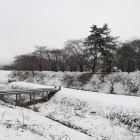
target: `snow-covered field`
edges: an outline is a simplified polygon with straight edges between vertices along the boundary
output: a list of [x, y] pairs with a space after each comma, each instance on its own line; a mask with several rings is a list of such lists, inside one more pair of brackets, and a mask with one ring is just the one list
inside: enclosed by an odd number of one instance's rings
[[[64, 88], [62, 88], [61, 91], [57, 92], [49, 101], [44, 103], [40, 103], [30, 106], [30, 109], [28, 109], [17, 107], [0, 102], [0, 130], [2, 134], [0, 135], [0, 139], [5, 140], [26, 139], [53, 140], [92, 140], [90, 139], [97, 140], [140, 140], [140, 97], [129, 96], [109, 94], [86, 91]], [[1, 89], [23, 89], [27, 89], [42, 87], [46, 85], [42, 85], [24, 82], [14, 82], [9, 84], [5, 84]], [[32, 78], [33, 83], [37, 82], [41, 83], [40, 78]], [[137, 80], [136, 86], [139, 82], [138, 79], [133, 72], [133, 78], [136, 83]], [[62, 78], [62, 74], [57, 79], [57, 83]], [[27, 76], [26, 80], [24, 80], [29, 82], [29, 77], [31, 82], [31, 77]], [[55, 81], [51, 76], [51, 82]], [[34, 112], [33, 109], [38, 110], [38, 112]], [[42, 78], [47, 80], [47, 78], [42, 76]], [[48, 82], [48, 85], [53, 85], [53, 84]], [[138, 75], [140, 73], [136, 72]], [[2, 72], [0, 76], [2, 77]]]

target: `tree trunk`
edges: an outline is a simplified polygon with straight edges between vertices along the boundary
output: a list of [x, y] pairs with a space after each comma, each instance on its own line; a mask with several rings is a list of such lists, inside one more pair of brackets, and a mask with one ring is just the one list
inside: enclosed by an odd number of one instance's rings
[[128, 60], [128, 66], [127, 71], [129, 75], [130, 69], [130, 62]]
[[42, 71], [42, 63], [40, 61], [39, 67], [39, 71]]
[[138, 69], [140, 72], [140, 60], [138, 63]]
[[110, 73], [111, 71], [111, 62], [108, 62], [107, 67], [107, 73]]
[[70, 71], [72, 72], [73, 71], [73, 67], [71, 65], [70, 67]]
[[80, 72], [83, 72], [83, 65], [79, 65], [80, 69]]
[[93, 65], [92, 68], [92, 72], [95, 72], [95, 69], [96, 65]]
[[58, 72], [58, 70], [57, 66], [54, 66], [54, 71], [57, 72]]
[[35, 74], [34, 71], [35, 70], [32, 70], [33, 78]]

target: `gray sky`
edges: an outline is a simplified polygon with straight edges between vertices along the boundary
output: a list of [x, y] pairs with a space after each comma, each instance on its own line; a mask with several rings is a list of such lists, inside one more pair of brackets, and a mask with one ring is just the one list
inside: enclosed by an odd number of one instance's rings
[[0, 0], [0, 64], [8, 64], [12, 62], [14, 56], [24, 54], [28, 52], [33, 52], [35, 45], [43, 45], [56, 48], [61, 48], [64, 46], [64, 42], [69, 39], [74, 39], [85, 38], [89, 35], [90, 27], [91, 25], [103, 26], [103, 24], [107, 23], [112, 32], [111, 31], [111, 35], [116, 36], [120, 36], [120, 41], [126, 40], [130, 39], [134, 37], [140, 38], [140, 0]]

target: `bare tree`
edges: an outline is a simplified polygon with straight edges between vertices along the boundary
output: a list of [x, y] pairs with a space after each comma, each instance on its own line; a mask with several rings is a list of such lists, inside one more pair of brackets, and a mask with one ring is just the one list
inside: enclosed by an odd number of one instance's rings
[[59, 54], [58, 55], [58, 64], [59, 70], [63, 72], [67, 70], [68, 64], [67, 65], [68, 56], [65, 50], [63, 49], [61, 49]]
[[39, 71], [42, 71], [43, 63], [44, 54], [46, 49], [46, 46], [36, 46], [36, 48], [34, 52], [33, 53], [39, 60]]
[[38, 63], [38, 58], [35, 56], [31, 54], [25, 54], [27, 55], [22, 55], [16, 56], [14, 62], [13, 66], [18, 70], [25, 70], [32, 71], [34, 76], [34, 69], [35, 70], [39, 70], [37, 69]]
[[136, 60], [135, 62], [136, 52], [135, 54], [134, 49], [131, 48], [130, 43], [131, 42], [127, 42], [123, 43], [121, 48], [119, 50], [118, 48], [117, 54], [119, 58], [117, 62], [117, 66], [123, 71], [127, 71], [128, 73], [134, 71], [136, 68]]
[[77, 71], [78, 70], [78, 66], [76, 57], [71, 53], [70, 54], [69, 48], [65, 47], [64, 49], [65, 53], [65, 62], [68, 68], [68, 70], [72, 71], [70, 72], [74, 71]]
[[49, 64], [50, 68], [51, 66], [51, 71], [56, 71], [57, 73], [58, 69], [58, 64], [59, 56], [61, 52], [59, 49], [55, 49], [51, 50], [47, 49], [46, 51], [45, 49], [45, 58], [48, 60]]
[[131, 48], [133, 49], [136, 54], [135, 55], [135, 62], [136, 60], [138, 70], [140, 71], [140, 39], [135, 39], [137, 38], [133, 39], [130, 43]]
[[26, 59], [27, 55], [17, 55], [19, 56], [15, 56], [14, 59], [14, 64], [13, 64], [16, 68], [18, 70], [27, 70], [27, 66]]
[[65, 50], [69, 51], [70, 55], [74, 57], [75, 57], [75, 58], [77, 62], [78, 67], [79, 65], [80, 72], [83, 72], [84, 68], [85, 64], [86, 66], [87, 61], [88, 61], [86, 56], [84, 52], [84, 43], [83, 45], [84, 41], [85, 40], [80, 39], [78, 40], [70, 40], [66, 41], [65, 46]]

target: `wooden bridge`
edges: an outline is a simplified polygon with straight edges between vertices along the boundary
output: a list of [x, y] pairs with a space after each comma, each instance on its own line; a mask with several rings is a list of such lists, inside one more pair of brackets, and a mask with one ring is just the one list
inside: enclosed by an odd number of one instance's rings
[[[43, 88], [33, 89], [29, 89], [13, 90], [0, 90], [0, 99], [3, 101], [5, 101], [5, 96], [8, 96], [15, 95], [15, 105], [22, 106], [23, 106], [22, 99], [22, 95], [26, 96], [24, 95], [28, 96], [29, 100], [29, 101], [25, 103], [24, 101], [24, 104], [34, 104], [40, 101], [48, 101], [57, 91], [61, 90], [61, 87], [55, 87], [53, 88]], [[42, 98], [40, 98], [36, 99], [36, 95], [40, 95], [38, 96]]]

